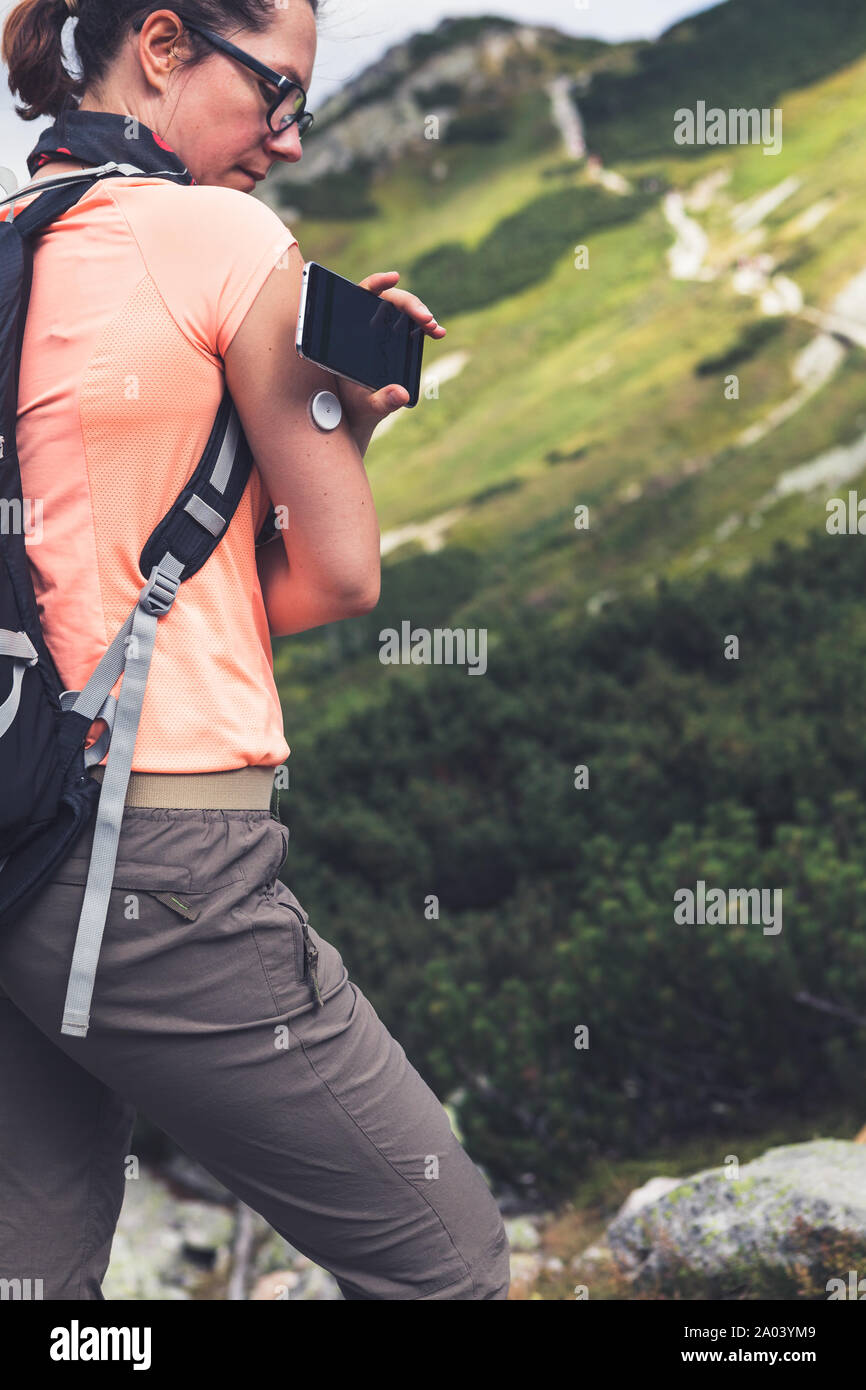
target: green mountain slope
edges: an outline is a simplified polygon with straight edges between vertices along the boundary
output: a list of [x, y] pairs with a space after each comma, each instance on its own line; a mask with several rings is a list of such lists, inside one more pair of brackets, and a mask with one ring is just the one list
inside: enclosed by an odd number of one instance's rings
[[[601, 73], [632, 81], [648, 45], [577, 52], [548, 31], [486, 50], [480, 31], [476, 89], [453, 105], [458, 138], [423, 139], [424, 110], [377, 167], [329, 169], [320, 143], [313, 196], [330, 187], [370, 200], [365, 216], [292, 219], [303, 252], [354, 278], [397, 266], [450, 329], [445, 342], [426, 346], [427, 396], [375, 437], [367, 458], [384, 536], [383, 598], [373, 614], [274, 644], [291, 754], [287, 879], [416, 1064], [444, 1097], [455, 1092], [471, 1152], [499, 1178], [567, 1191], [591, 1156], [643, 1152], [660, 1137], [764, 1124], [773, 1106], [816, 1096], [853, 1097], [862, 1077], [864, 681], [863, 552], [859, 538], [827, 534], [826, 501], [857, 487], [866, 459], [863, 353], [866, 349], [866, 140], [861, 115], [866, 59], [851, 45], [838, 67], [809, 69], [807, 85], [772, 88], [785, 122], [782, 151], [769, 158], [757, 146], [639, 151], [627, 139], [640, 107], [622, 115], [624, 155], [609, 169], [567, 154], [556, 78], [575, 92], [591, 148], [599, 148], [589, 112]], [[699, 934], [673, 930], [673, 892], [696, 881], [781, 888], [787, 925], [777, 938], [738, 920]], [[414, 627], [479, 627], [489, 634], [486, 680], [451, 665], [382, 667], [379, 632], [408, 620]], [[695, 95], [687, 60], [669, 81], [669, 115]], [[774, 0], [754, 0], [748, 10], [767, 38], [779, 13]], [[590, 1018], [598, 1042], [575, 1063], [574, 1025]], [[372, 100], [362, 106], [377, 130], [390, 108]], [[422, 66], [416, 77], [429, 88], [448, 74]], [[740, 660], [725, 659], [727, 634], [741, 640]], [[282, 189], [287, 211], [298, 191], [290, 176]], [[459, 311], [464, 280], [474, 307]]]
[[674, 107], [694, 107], [698, 99], [718, 107], [775, 107], [785, 93], [823, 79], [866, 51], [866, 9], [859, 0], [834, 0], [823, 6], [808, 0], [729, 0], [673, 26], [655, 43], [640, 47], [628, 72], [598, 74], [587, 97], [586, 110], [593, 146], [608, 160], [663, 153], [668, 147]]
[[[824, 515], [827, 492], [792, 493], [766, 504], [782, 475], [834, 446], [858, 440], [866, 428], [861, 392], [862, 351], [855, 337], [838, 339], [840, 359], [802, 403], [794, 409], [811, 353], [830, 353], [816, 320], [866, 265], [861, 229], [866, 223], [866, 137], [862, 122], [863, 58], [801, 91], [781, 93], [785, 141], [778, 157], [766, 157], [758, 146], [711, 148], [699, 156], [672, 145], [662, 159], [622, 161], [615, 170], [632, 186], [628, 196], [603, 189], [584, 161], [564, 159], [546, 85], [554, 75], [583, 72], [586, 61], [540, 43], [519, 71], [490, 77], [486, 98], [492, 110], [506, 86], [510, 112], [500, 140], [491, 144], [423, 140], [386, 167], [370, 187], [377, 214], [354, 222], [301, 218], [294, 224], [303, 252], [354, 278], [396, 265], [447, 325], [448, 339], [424, 349], [427, 371], [458, 361], [455, 375], [428, 385], [430, 396], [375, 438], [367, 458], [385, 542], [385, 601], [372, 617], [378, 632], [388, 611], [415, 591], [408, 562], [417, 554], [443, 579], [433, 585], [439, 623], [487, 622], [524, 606], [561, 624], [617, 595], [654, 586], [658, 579], [714, 567], [741, 570], [780, 537], [795, 540]], [[280, 669], [298, 694], [308, 688], [301, 674], [351, 655], [355, 679], [380, 668], [365, 637], [369, 622], [293, 639], [279, 650]], [[677, 240], [665, 192], [704, 190], [687, 220], [708, 238], [700, 279], [673, 279], [667, 255]], [[441, 312], [436, 291], [453, 304], [461, 264], [478, 276], [484, 306], [461, 314]], [[792, 280], [804, 299], [799, 311], [766, 316], [761, 297]], [[781, 201], [762, 219], [744, 205], [776, 188]], [[725, 398], [729, 370], [739, 376], [739, 400]], [[574, 508], [589, 507], [589, 529], [575, 530]], [[586, 245], [589, 268], [575, 269], [575, 247]], [[610, 69], [623, 55], [614, 48], [595, 61]], [[750, 10], [775, 14], [775, 0], [762, 0]], [[752, 274], [758, 287], [741, 293], [743, 273]], [[526, 288], [515, 285], [514, 265], [522, 266]], [[764, 437], [746, 444], [746, 431], [764, 429]]]

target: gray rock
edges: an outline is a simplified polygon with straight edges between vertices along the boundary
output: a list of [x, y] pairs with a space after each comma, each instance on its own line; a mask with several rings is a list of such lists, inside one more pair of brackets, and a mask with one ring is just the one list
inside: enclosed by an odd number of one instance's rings
[[671, 1178], [660, 1176], [649, 1180], [639, 1188], [633, 1190], [622, 1205], [615, 1219], [631, 1216], [639, 1210], [662, 1197], [682, 1184], [682, 1179]]
[[257, 1250], [254, 1269], [255, 1285], [251, 1298], [271, 1300], [277, 1297], [294, 1301], [321, 1301], [342, 1300], [343, 1296], [336, 1281], [331, 1274], [305, 1256], [275, 1231], [271, 1230], [267, 1238]]
[[572, 1257], [570, 1264], [571, 1270], [590, 1269], [596, 1266], [609, 1264], [613, 1258], [612, 1253], [606, 1245], [593, 1244], [580, 1253]]
[[540, 1254], [523, 1251], [511, 1253], [510, 1260], [510, 1270], [512, 1291], [529, 1292], [544, 1268], [544, 1259]]
[[139, 1178], [127, 1180], [122, 1210], [112, 1246], [109, 1266], [102, 1286], [105, 1300], [158, 1300], [189, 1299], [190, 1292], [176, 1283], [177, 1264], [182, 1244], [182, 1234], [172, 1225], [177, 1200], [164, 1184], [142, 1164]]
[[250, 1301], [338, 1301], [344, 1298], [331, 1274], [307, 1261], [307, 1267], [302, 1271], [287, 1269], [274, 1271], [260, 1277], [256, 1282], [250, 1294]]
[[262, 1276], [275, 1271], [290, 1270], [299, 1270], [310, 1265], [311, 1261], [275, 1231], [271, 1229], [269, 1234], [257, 1251], [255, 1261], [255, 1276]]
[[[437, 116], [443, 134], [456, 113], [452, 105], [439, 103], [426, 112], [420, 108], [414, 94], [452, 83], [471, 96], [507, 81], [507, 64], [522, 52], [533, 52], [545, 34], [553, 35], [553, 31], [529, 25], [503, 32], [495, 20], [473, 38], [449, 44], [419, 60], [412, 54], [412, 40], [398, 42], [355, 77], [350, 78], [332, 97], [316, 108], [315, 138], [307, 140], [303, 163], [294, 165], [288, 179], [276, 169], [263, 196], [273, 208], [279, 206], [283, 188], [290, 202], [290, 187], [344, 172], [375, 149], [378, 162], [396, 160], [409, 149], [425, 144], [424, 122], [427, 115]], [[442, 20], [439, 29], [445, 30], [454, 21]]]
[[536, 1249], [540, 1242], [540, 1236], [537, 1228], [529, 1218], [524, 1215], [504, 1220], [504, 1224], [511, 1251], [531, 1251]]
[[290, 1299], [295, 1300], [338, 1301], [344, 1298], [333, 1276], [319, 1266], [311, 1264], [308, 1269], [302, 1272], [298, 1286], [290, 1292]]
[[185, 1201], [176, 1204], [173, 1215], [173, 1223], [179, 1226], [184, 1247], [196, 1252], [215, 1252], [224, 1247], [230, 1247], [234, 1239], [236, 1227], [236, 1215], [234, 1210], [220, 1205], [196, 1201]]
[[866, 1239], [866, 1145], [827, 1139], [775, 1148], [740, 1168], [738, 1178], [728, 1178], [724, 1166], [700, 1171], [649, 1202], [627, 1203], [606, 1230], [606, 1239], [617, 1264], [636, 1289], [650, 1288], [661, 1277], [691, 1273], [720, 1282], [764, 1266], [792, 1272], [796, 1264], [811, 1269], [820, 1266], [821, 1251], [835, 1237]]
[[280, 1301], [289, 1299], [293, 1290], [297, 1288], [301, 1276], [293, 1270], [276, 1270], [258, 1278], [249, 1296], [249, 1301]]

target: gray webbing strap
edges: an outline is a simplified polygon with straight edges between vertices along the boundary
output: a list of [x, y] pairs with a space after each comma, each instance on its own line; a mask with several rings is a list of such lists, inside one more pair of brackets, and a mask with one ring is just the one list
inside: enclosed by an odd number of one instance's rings
[[[97, 717], [105, 721], [107, 728], [94, 743], [91, 747], [85, 750], [84, 755], [85, 767], [88, 768], [100, 762], [108, 750], [110, 743], [118, 701], [113, 695], [109, 695], [106, 700]], [[73, 709], [76, 701], [81, 692], [77, 691], [63, 691], [60, 697], [61, 708], [65, 711]]]
[[116, 664], [118, 639], [130, 628], [121, 665], [123, 680], [111, 731], [110, 750], [100, 794], [84, 898], [76, 936], [60, 1033], [84, 1038], [87, 1034], [91, 999], [113, 881], [128, 785], [158, 621], [171, 607], [177, 592], [184, 564], [167, 552], [160, 564], [153, 569], [129, 620], [72, 707], [95, 718], [106, 704], [117, 676], [111, 677]]
[[0, 708], [0, 738], [7, 733], [17, 714], [20, 703], [24, 672], [27, 667], [35, 664], [39, 657], [26, 633], [2, 629], [0, 633], [0, 655], [13, 656], [13, 679], [11, 692]]
[[11, 693], [0, 708], [0, 737], [4, 736], [14, 721], [19, 708], [23, 681], [23, 675], [26, 668], [26, 663], [16, 660], [13, 665], [13, 679]]
[[35, 192], [39, 192], [83, 180], [92, 179], [98, 180], [118, 174], [126, 177], [138, 175], [142, 175], [143, 171], [132, 165], [110, 162], [100, 166], [95, 166], [67, 174], [41, 179], [36, 179], [18, 189], [13, 193], [0, 200], [0, 208], [12, 203]]
[[85, 766], [87, 769], [99, 763], [110, 748], [119, 700], [110, 694], [98, 717], [105, 721], [107, 728], [94, 743], [91, 747], [85, 750], [84, 755]]
[[226, 433], [209, 481], [217, 491], [224, 493], [230, 476], [236, 453], [240, 426], [236, 408], [232, 405], [228, 419]]
[[116, 164], [112, 160], [110, 164], [96, 164], [88, 170], [77, 170], [72, 174], [57, 174], [52, 178], [36, 178], [26, 183], [9, 195], [0, 200], [0, 207], [6, 207], [8, 203], [17, 203], [20, 197], [28, 197], [33, 193], [42, 193], [44, 189], [61, 188], [67, 183], [77, 183], [84, 179], [112, 178], [114, 174], [121, 174], [128, 178], [135, 174], [144, 174], [135, 164]]
[[7, 655], [19, 658], [32, 665], [37, 661], [37, 653], [35, 648], [25, 632], [0, 629], [0, 655]]
[[88, 715], [92, 721], [99, 717], [104, 704], [125, 667], [128, 640], [131, 633], [137, 607], [130, 615], [101, 659], [99, 664], [75, 702], [71, 707], [78, 712]]
[[184, 506], [184, 510], [196, 519], [214, 536], [218, 536], [226, 526], [226, 519], [196, 494], [193, 494]]
[[174, 599], [179, 581], [175, 574], [179, 574], [183, 567], [168, 551], [160, 565], [153, 568], [148, 583], [139, 595], [139, 602], [111, 644], [72, 707], [75, 711], [87, 715], [92, 721], [104, 716], [103, 708], [115, 684], [124, 670], [134, 621], [141, 601], [148, 595], [148, 608], [159, 615], [168, 611]]

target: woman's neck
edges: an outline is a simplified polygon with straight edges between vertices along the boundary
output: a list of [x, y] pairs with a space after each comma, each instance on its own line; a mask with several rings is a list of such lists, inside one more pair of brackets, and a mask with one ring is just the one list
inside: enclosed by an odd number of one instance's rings
[[46, 162], [41, 166], [31, 180], [31, 182], [84, 169], [88, 165], [67, 159]]

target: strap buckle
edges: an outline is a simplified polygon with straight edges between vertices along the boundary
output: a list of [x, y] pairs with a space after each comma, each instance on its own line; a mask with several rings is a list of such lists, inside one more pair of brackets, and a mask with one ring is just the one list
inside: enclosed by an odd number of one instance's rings
[[176, 597], [180, 582], [180, 578], [165, 572], [157, 564], [152, 570], [148, 582], [142, 590], [139, 599], [139, 606], [150, 615], [160, 617], [169, 611]]

